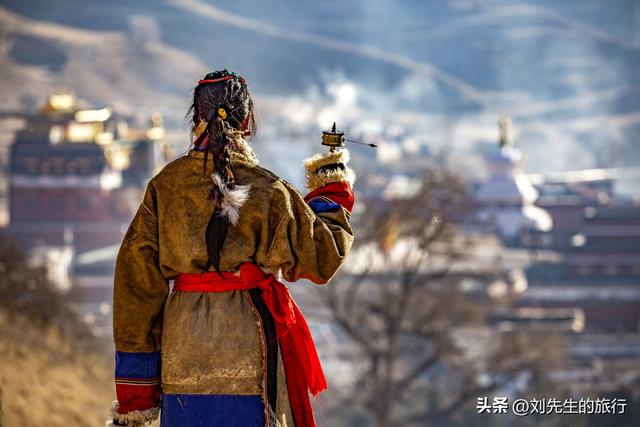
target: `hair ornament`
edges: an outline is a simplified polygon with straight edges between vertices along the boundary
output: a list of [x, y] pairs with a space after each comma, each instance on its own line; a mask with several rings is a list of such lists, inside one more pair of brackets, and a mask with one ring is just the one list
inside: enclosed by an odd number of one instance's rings
[[223, 81], [235, 79], [237, 78], [241, 84], [246, 85], [246, 81], [243, 77], [238, 75], [234, 72], [230, 72], [225, 69], [216, 71], [207, 75], [209, 78], [202, 79], [198, 81], [198, 85], [215, 83]]
[[224, 120], [227, 118], [227, 112], [225, 108], [224, 107], [220, 107], [217, 109], [217, 113], [220, 118]]
[[226, 76], [214, 79], [203, 79], [198, 81], [198, 84], [206, 84], [215, 83], [223, 81], [230, 80], [236, 77], [235, 75], [228, 75]]
[[208, 123], [204, 120], [201, 119], [197, 126], [195, 126], [193, 130], [193, 134], [196, 139], [200, 137], [207, 127]]

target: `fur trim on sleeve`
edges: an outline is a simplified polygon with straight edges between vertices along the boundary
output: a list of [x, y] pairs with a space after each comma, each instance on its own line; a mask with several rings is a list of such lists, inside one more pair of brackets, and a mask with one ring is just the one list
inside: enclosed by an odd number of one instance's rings
[[115, 400], [111, 406], [110, 413], [111, 420], [107, 421], [104, 427], [110, 427], [114, 426], [113, 421], [114, 419], [120, 423], [127, 423], [126, 425], [130, 427], [143, 427], [157, 419], [159, 415], [160, 409], [159, 407], [155, 407], [140, 411], [139, 410], [131, 411], [125, 414], [118, 413], [119, 404]]
[[[328, 184], [335, 182], [348, 182], [351, 186], [355, 181], [355, 174], [353, 170], [346, 165], [350, 159], [349, 153], [347, 150], [328, 152], [314, 155], [304, 161], [306, 184], [309, 192]], [[334, 164], [340, 164], [344, 165], [344, 169], [338, 168], [334, 168], [326, 170], [318, 170], [318, 168]]]

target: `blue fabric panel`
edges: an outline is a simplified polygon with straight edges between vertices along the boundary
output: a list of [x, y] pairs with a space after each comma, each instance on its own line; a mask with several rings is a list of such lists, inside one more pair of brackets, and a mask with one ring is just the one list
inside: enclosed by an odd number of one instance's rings
[[161, 357], [160, 351], [150, 352], [125, 352], [117, 351], [115, 357], [115, 377], [125, 378], [146, 379], [160, 377]]
[[334, 202], [318, 198], [314, 198], [308, 202], [309, 205], [315, 213], [330, 212], [334, 212], [340, 210], [341, 207], [342, 206]]
[[261, 395], [219, 395], [181, 394], [162, 394], [161, 427], [265, 427], [265, 410]]

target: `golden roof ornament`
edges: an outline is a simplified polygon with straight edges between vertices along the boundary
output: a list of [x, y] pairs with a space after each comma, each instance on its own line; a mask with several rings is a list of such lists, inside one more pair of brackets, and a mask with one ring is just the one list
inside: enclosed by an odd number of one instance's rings
[[500, 147], [503, 148], [507, 146], [511, 146], [513, 142], [512, 139], [511, 124], [511, 120], [509, 116], [504, 115], [499, 118], [500, 142]]

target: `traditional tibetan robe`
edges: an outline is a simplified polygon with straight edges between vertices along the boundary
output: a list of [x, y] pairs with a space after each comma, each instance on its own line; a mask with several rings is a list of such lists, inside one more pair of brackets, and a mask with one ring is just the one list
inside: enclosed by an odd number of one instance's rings
[[[208, 258], [204, 235], [213, 207], [208, 195], [211, 185], [212, 159], [208, 160], [206, 176], [203, 172], [204, 153], [193, 150], [169, 164], [149, 182], [142, 203], [123, 240], [116, 262], [113, 312], [116, 355], [115, 369], [117, 400], [113, 409], [114, 425], [143, 425], [160, 415], [162, 427], [264, 426], [303, 427], [312, 423], [293, 413], [283, 356], [282, 344], [274, 331], [274, 320], [259, 288], [210, 292], [171, 290], [175, 280], [204, 272]], [[257, 164], [253, 155], [246, 151], [232, 153], [231, 159], [237, 184], [248, 186], [249, 196], [240, 208], [238, 222], [230, 227], [221, 253], [220, 266], [226, 277], [235, 276], [242, 266], [256, 266], [265, 277], [283, 277], [288, 283], [304, 278], [318, 284], [328, 283], [345, 259], [354, 239], [349, 218], [354, 199], [351, 189], [353, 174], [347, 166], [348, 153], [344, 151], [310, 158], [305, 164], [309, 193], [305, 198], [291, 185]]]

